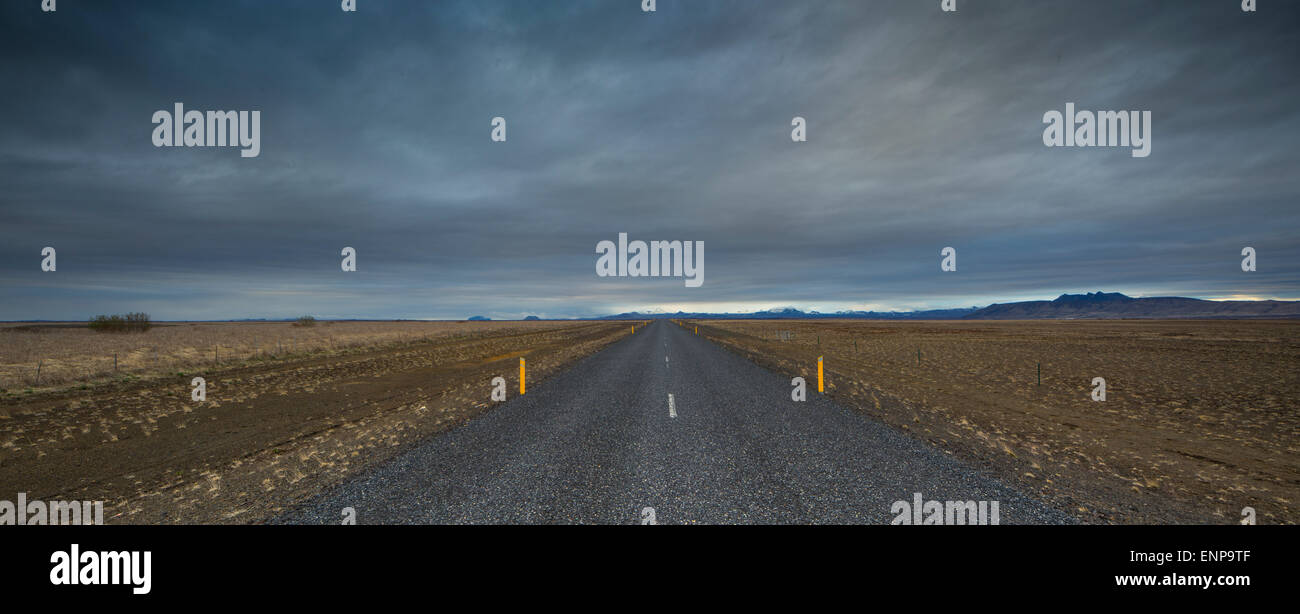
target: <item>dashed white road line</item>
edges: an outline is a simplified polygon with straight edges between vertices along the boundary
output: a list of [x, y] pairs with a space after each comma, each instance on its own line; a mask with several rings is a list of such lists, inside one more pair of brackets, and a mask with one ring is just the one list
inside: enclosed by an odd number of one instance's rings
[[675, 408], [675, 403], [673, 394], [669, 393], [668, 396], [668, 400], [669, 414], [670, 418], [676, 418], [677, 416]]

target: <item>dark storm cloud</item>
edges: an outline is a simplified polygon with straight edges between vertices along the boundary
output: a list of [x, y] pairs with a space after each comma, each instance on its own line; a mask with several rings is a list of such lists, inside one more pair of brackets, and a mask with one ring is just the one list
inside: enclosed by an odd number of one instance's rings
[[[1257, 14], [1242, 14], [1236, 2], [959, 2], [958, 14], [939, 13], [937, 0], [813, 2], [660, 1], [656, 14], [642, 14], [636, 0], [577, 2], [376, 2], [363, 0], [352, 16], [321, 2], [61, 3], [57, 14], [41, 14], [36, 1], [0, 7], [0, 181], [0, 319], [81, 318], [101, 312], [144, 310], [159, 318], [283, 317], [303, 313], [342, 317], [576, 316], [658, 306], [922, 307], [973, 304], [1086, 290], [1205, 296], [1300, 296], [1296, 212], [1300, 7], [1264, 1]], [[641, 239], [704, 240], [705, 286], [685, 289], [681, 280], [596, 278], [595, 244], [622, 231]], [[1133, 159], [1126, 149], [1044, 148], [1042, 114], [1068, 102], [1090, 110], [1151, 110], [1154, 119], [1152, 156]], [[154, 148], [150, 116], [179, 100], [197, 110], [261, 110], [261, 156], [243, 159], [233, 148]], [[939, 249], [950, 244], [959, 249], [959, 273], [939, 273]], [[1260, 271], [1241, 273], [1238, 253], [1245, 244], [1259, 249]], [[46, 244], [59, 248], [59, 272], [40, 273], [39, 253]], [[339, 272], [339, 250], [347, 244], [359, 251], [357, 274]], [[489, 142], [490, 118], [508, 119], [508, 143]], [[790, 142], [790, 119], [808, 118], [809, 142]]]

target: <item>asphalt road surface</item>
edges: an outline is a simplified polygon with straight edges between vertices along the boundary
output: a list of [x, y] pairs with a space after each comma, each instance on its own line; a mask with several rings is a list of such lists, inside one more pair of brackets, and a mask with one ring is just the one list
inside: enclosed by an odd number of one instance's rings
[[[897, 500], [912, 503], [918, 491], [925, 501], [998, 501], [1000, 524], [1070, 523], [1072, 518], [1033, 500], [928, 445], [821, 397], [810, 378], [807, 402], [792, 401], [790, 377], [772, 373], [669, 322], [660, 320], [576, 364], [572, 369], [518, 395], [517, 373], [501, 372], [510, 383], [510, 399], [467, 424], [419, 443], [388, 462], [353, 478], [273, 520], [277, 523], [339, 524], [345, 507], [354, 509], [357, 524], [492, 523], [572, 523], [641, 524], [652, 516], [657, 524], [710, 523], [890, 523], [898, 515], [890, 510]], [[489, 396], [490, 384], [484, 381], [483, 396]]]

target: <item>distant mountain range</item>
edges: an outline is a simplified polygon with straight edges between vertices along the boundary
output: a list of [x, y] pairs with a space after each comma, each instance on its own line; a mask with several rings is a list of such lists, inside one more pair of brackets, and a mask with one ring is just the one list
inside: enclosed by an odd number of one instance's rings
[[807, 312], [792, 308], [776, 309], [746, 313], [702, 313], [698, 312], [650, 313], [629, 312], [600, 318], [610, 320], [675, 319], [861, 319], [884, 320], [1017, 319], [1092, 319], [1265, 318], [1300, 318], [1300, 301], [1216, 301], [1179, 297], [1132, 298], [1121, 293], [1096, 292], [1084, 294], [1063, 294], [1056, 299], [993, 304], [982, 308], [978, 307], [900, 312], [842, 311], [833, 313]]
[[1052, 301], [1030, 301], [990, 305], [967, 315], [966, 319], [1092, 319], [1115, 318], [1300, 318], [1300, 301], [1216, 301], [1179, 297], [1163, 297], [1133, 298], [1120, 293], [1098, 292], [1078, 295], [1064, 294]]
[[746, 313], [710, 313], [698, 312], [648, 313], [632, 312], [606, 316], [598, 319], [629, 320], [662, 319], [868, 319], [891, 320], [928, 319], [958, 319], [979, 310], [975, 307], [966, 308], [897, 312], [855, 311], [841, 311], [832, 313], [808, 312], [792, 308], [775, 309]]
[[[1055, 299], [993, 304], [982, 308], [978, 307], [909, 311], [840, 311], [832, 313], [809, 312], [787, 307], [744, 313], [719, 313], [697, 312], [653, 313], [630, 312], [593, 318], [599, 320], [707, 319], [829, 319], [904, 320], [950, 320], [961, 319], [986, 320], [1044, 319], [1300, 319], [1300, 301], [1214, 301], [1182, 297], [1161, 297], [1135, 298], [1119, 293], [1094, 292], [1083, 294], [1063, 294]], [[209, 322], [289, 322], [296, 318], [272, 319], [247, 318], [236, 320], [203, 320]], [[491, 321], [490, 317], [476, 315], [466, 318], [470, 321]], [[58, 322], [52, 320], [21, 320], [14, 323], [37, 323]], [[395, 321], [363, 319], [333, 319], [333, 321]], [[540, 320], [539, 316], [529, 315], [524, 320]]]

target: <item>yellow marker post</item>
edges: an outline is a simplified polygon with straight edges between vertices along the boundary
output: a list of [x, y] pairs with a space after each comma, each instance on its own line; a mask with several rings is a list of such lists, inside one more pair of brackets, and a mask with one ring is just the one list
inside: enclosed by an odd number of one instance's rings
[[519, 360], [519, 391], [520, 395], [524, 395], [526, 391], [526, 382], [525, 359], [521, 357]]
[[631, 329], [632, 329], [631, 331], [634, 335], [635, 331], [635, 326], [632, 326]]
[[819, 356], [817, 365], [818, 377], [818, 393], [824, 393], [823, 376], [823, 357]]
[[694, 329], [694, 334], [697, 335], [698, 335], [698, 326], [695, 326]]

